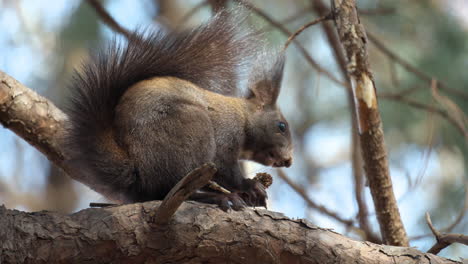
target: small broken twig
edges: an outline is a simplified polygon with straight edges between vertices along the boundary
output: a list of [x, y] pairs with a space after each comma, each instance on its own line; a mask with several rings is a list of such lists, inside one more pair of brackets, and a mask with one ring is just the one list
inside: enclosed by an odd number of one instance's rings
[[329, 13], [316, 19], [310, 22], [305, 24], [302, 26], [290, 36], [289, 37], [285, 43], [284, 48], [283, 46], [283, 51], [287, 49], [287, 48], [294, 39], [306, 29], [321, 22], [332, 19], [333, 14], [331, 13]]
[[453, 233], [447, 234], [439, 232], [433, 225], [430, 216], [428, 212], [426, 212], [426, 221], [429, 227], [436, 238], [437, 242], [428, 250], [428, 253], [437, 254], [443, 249], [447, 247], [453, 243], [460, 243], [468, 246], [468, 235], [458, 234]]
[[194, 170], [187, 175], [178, 182], [165, 197], [158, 209], [150, 214], [153, 223], [160, 225], [164, 225], [168, 223], [170, 219], [174, 214], [181, 204], [192, 194], [197, 190], [208, 184], [208, 183], [217, 171], [213, 163], [207, 163], [202, 166]]
[[223, 187], [214, 181], [210, 180], [208, 183], [208, 187], [213, 190], [218, 191], [225, 194], [229, 194], [232, 192], [228, 190]]

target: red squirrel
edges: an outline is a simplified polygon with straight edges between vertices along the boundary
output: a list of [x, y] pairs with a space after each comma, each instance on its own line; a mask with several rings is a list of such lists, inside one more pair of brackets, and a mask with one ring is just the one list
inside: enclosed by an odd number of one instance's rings
[[71, 164], [79, 174], [75, 178], [108, 198], [122, 202], [139, 202], [163, 199], [175, 184], [189, 172], [205, 163], [212, 162], [217, 166], [217, 172], [212, 180], [231, 191], [230, 195], [205, 188], [192, 195], [190, 199], [201, 202], [217, 204], [223, 209], [239, 210], [247, 206], [265, 206], [267, 195], [262, 183], [243, 177], [238, 160], [250, 160], [272, 167], [289, 167], [292, 162], [291, 134], [288, 124], [276, 103], [280, 90], [284, 64], [284, 55], [270, 57], [250, 69], [246, 93], [238, 96], [240, 70], [249, 58], [256, 56], [262, 43], [257, 35], [246, 29], [239, 29], [239, 14], [229, 11], [222, 11], [204, 24], [192, 30], [181, 32], [146, 31], [133, 33], [125, 43], [113, 41], [109, 47], [98, 52], [75, 73], [71, 83], [72, 97], [67, 111], [70, 118], [66, 142], [71, 153]]

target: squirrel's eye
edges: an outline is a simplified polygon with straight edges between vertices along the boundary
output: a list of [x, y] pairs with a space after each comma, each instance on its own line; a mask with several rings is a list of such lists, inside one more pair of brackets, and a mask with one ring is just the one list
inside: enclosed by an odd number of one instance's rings
[[283, 133], [286, 131], [286, 125], [285, 123], [280, 121], [281, 122], [277, 122], [279, 123], [277, 124], [280, 131]]

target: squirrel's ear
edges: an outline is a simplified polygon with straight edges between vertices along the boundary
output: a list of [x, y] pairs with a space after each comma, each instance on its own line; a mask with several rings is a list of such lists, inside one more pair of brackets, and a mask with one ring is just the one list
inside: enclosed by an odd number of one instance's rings
[[253, 78], [249, 82], [249, 93], [247, 97], [248, 99], [253, 100], [257, 103], [265, 106], [270, 105], [274, 105], [278, 97], [280, 90], [283, 76], [283, 72], [285, 61], [285, 57], [282, 51], [269, 69], [258, 70], [254, 73]]

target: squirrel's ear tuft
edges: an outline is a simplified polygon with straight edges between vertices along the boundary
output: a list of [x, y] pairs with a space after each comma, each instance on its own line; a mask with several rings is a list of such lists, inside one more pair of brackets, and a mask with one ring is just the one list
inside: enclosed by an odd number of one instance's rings
[[[261, 65], [262, 62], [258, 62], [249, 81], [249, 93], [247, 97], [248, 99], [257, 101], [256, 103], [268, 106], [269, 105], [274, 105], [279, 95], [282, 80], [283, 76], [283, 72], [285, 61], [285, 57], [283, 52], [280, 52], [277, 56], [273, 63], [272, 63], [267, 67]], [[266, 59], [266, 56], [261, 56], [265, 59]]]

